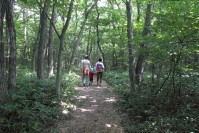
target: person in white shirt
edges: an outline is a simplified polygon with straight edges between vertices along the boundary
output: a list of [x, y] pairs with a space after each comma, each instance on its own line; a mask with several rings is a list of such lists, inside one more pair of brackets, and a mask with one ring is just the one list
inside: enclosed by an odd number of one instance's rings
[[102, 59], [100, 58], [96, 64], [95, 68], [97, 69], [95, 69], [97, 73], [97, 85], [101, 86], [102, 78], [103, 73], [104, 69], [104, 64], [102, 63]]
[[82, 73], [82, 81], [83, 85], [87, 87], [89, 84], [89, 70], [91, 66], [89, 59], [88, 61], [89, 56], [87, 55], [85, 55], [84, 58], [81, 63], [81, 68], [80, 72]]

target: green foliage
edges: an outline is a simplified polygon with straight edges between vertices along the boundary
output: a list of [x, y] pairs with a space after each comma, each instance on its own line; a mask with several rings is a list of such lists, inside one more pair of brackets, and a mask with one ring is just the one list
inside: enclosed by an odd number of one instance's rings
[[80, 80], [80, 76], [74, 73], [71, 73], [69, 74], [62, 77], [61, 89], [62, 87], [61, 92], [62, 90], [61, 95], [61, 99], [65, 99], [67, 101], [72, 101], [73, 99], [72, 97], [78, 93], [78, 91], [73, 88], [76, 86], [77, 86]]
[[118, 92], [121, 96], [126, 95], [124, 94], [128, 93], [129, 87], [130, 87], [129, 80], [127, 73], [128, 72], [123, 72], [123, 73], [116, 71], [110, 71], [112, 72], [108, 72], [104, 73], [104, 78], [108, 81], [110, 85], [114, 87], [114, 91]]
[[114, 88], [113, 90], [119, 94], [119, 98], [118, 102], [120, 103], [120, 109], [130, 118], [131, 122], [127, 127], [127, 132], [153, 132], [151, 133], [160, 132], [198, 132], [199, 128], [198, 119], [199, 108], [198, 85], [198, 73], [189, 72], [183, 71], [187, 73], [180, 78], [175, 81], [176, 86], [181, 86], [180, 95], [174, 93], [172, 86], [171, 85], [169, 89], [169, 84], [165, 84], [162, 90], [156, 95], [154, 95], [154, 85], [151, 81], [150, 73], [144, 74], [144, 79], [142, 89], [142, 93], [138, 94], [138, 93], [129, 94], [129, 86], [128, 73], [126, 72], [122, 73], [116, 72], [108, 72], [104, 75], [106, 79]]
[[17, 76], [17, 87], [16, 92], [9, 96], [9, 101], [5, 104], [0, 106], [0, 132], [14, 132], [33, 133], [42, 131], [43, 132], [47, 131], [46, 129], [54, 127], [57, 120], [61, 118], [61, 113], [59, 109], [59, 104], [61, 100], [65, 100], [69, 101], [78, 92], [73, 89], [74, 84], [75, 85], [77, 76], [75, 74], [67, 75], [62, 79], [61, 87], [62, 91], [62, 99], [57, 99], [55, 94], [55, 90], [56, 86], [54, 77], [45, 80], [41, 80], [37, 79], [36, 74], [32, 73], [28, 71], [21, 70], [19, 69]]

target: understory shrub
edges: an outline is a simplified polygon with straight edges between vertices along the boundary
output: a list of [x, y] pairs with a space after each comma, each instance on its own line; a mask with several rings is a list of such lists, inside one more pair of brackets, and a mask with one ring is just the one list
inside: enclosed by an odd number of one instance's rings
[[[68, 75], [63, 76], [61, 84], [61, 99], [57, 99], [55, 91], [56, 87], [55, 76], [48, 79], [43, 80], [39, 80], [34, 73], [30, 73], [26, 71], [17, 74], [17, 87], [15, 93], [11, 94], [8, 99], [8, 102], [0, 106], [0, 133], [7, 133], [11, 132], [20, 133], [30, 133], [43, 132], [47, 132], [46, 129], [49, 128], [54, 127], [57, 120], [61, 119], [61, 113], [59, 108], [59, 104], [61, 100], [70, 101], [72, 97], [78, 93], [78, 92], [73, 89], [77, 81], [77, 75], [73, 74], [74, 75]], [[73, 79], [70, 78], [73, 77]], [[75, 79], [76, 76], [76, 81]]]
[[[199, 97], [197, 93], [199, 91], [196, 88], [198, 85], [191, 87], [193, 88], [187, 87], [197, 83], [194, 82], [191, 83], [189, 77], [184, 77], [180, 79], [184, 82], [181, 84], [177, 79], [176, 86], [180, 83], [181, 87], [186, 89], [181, 89], [181, 95], [174, 94], [170, 93], [166, 93], [169, 91], [161, 91], [156, 95], [154, 95], [154, 89], [151, 81], [150, 77], [144, 77], [145, 82], [142, 87], [142, 93], [134, 93], [129, 96], [129, 77], [127, 72], [120, 73], [116, 72], [106, 72], [103, 77], [108, 81], [110, 85], [112, 85], [114, 91], [118, 93], [119, 97], [118, 101], [120, 106], [119, 108], [124, 112], [124, 115], [127, 115], [130, 120], [131, 121], [127, 127], [127, 132], [131, 133], [133, 132], [137, 133], [138, 132], [154, 133], [159, 132], [170, 132], [168, 133], [177, 132], [199, 132], [199, 123], [197, 122], [199, 119]], [[187, 91], [192, 90], [191, 96]], [[162, 88], [168, 90], [173, 88]], [[166, 87], [167, 85], [163, 86]], [[185, 84], [189, 83], [191, 84]]]

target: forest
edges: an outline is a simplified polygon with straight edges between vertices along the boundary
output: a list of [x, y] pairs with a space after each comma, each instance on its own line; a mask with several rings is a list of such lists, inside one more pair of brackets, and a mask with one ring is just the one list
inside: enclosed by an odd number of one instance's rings
[[78, 91], [74, 90], [80, 80], [78, 73], [80, 68], [80, 63], [84, 56], [88, 54], [93, 68], [98, 59], [102, 57], [105, 68], [104, 79], [114, 88], [114, 92], [119, 95], [119, 108], [131, 121], [127, 127], [126, 132], [132, 133], [149, 132], [199, 132], [199, 32], [199, 0], [77, 0], [0, 0], [0, 98], [0, 133], [8, 132], [23, 133], [41, 132], [42, 129], [54, 125], [60, 118], [59, 106], [58, 105], [60, 101], [66, 101], [69, 103], [74, 100], [73, 96], [78, 94]]

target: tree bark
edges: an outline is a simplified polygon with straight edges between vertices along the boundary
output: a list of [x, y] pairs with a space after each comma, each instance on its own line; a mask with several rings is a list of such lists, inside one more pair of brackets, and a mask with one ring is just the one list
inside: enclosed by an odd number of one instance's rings
[[0, 0], [0, 98], [1, 96], [0, 104], [4, 102], [6, 98], [7, 93], [8, 94], [7, 90], [5, 86], [5, 82], [4, 67], [4, 46], [3, 31], [4, 19], [6, 7], [5, 4], [7, 0]]
[[53, 75], [53, 66], [54, 68], [53, 61], [53, 51], [54, 47], [53, 49], [54, 45], [54, 35], [55, 29], [54, 31], [53, 23], [55, 26], [56, 21], [57, 9], [55, 3], [53, 6], [53, 9], [51, 21], [49, 31], [49, 40], [48, 55], [48, 77], [54, 76]]
[[138, 91], [134, 88], [135, 80], [134, 80], [135, 78], [135, 70], [134, 72], [135, 66], [135, 57], [134, 59], [135, 54], [135, 50], [134, 48], [132, 38], [133, 40], [133, 25], [132, 20], [133, 22], [132, 13], [132, 0], [126, 0], [126, 4], [127, 20], [127, 33], [128, 41], [129, 57], [129, 75], [131, 87], [130, 89], [130, 93], [131, 95], [134, 91]]
[[44, 63], [45, 53], [46, 37], [47, 22], [47, 18], [46, 13], [48, 12], [49, 4], [49, 0], [45, 0], [45, 3], [44, 8], [41, 9], [40, 22], [40, 37], [38, 47], [38, 61], [37, 59], [38, 64], [37, 69], [38, 67], [37, 72], [37, 77], [40, 79], [44, 79]]
[[[143, 53], [141, 53], [138, 57], [138, 58], [135, 71], [135, 89], [138, 90], [139, 94], [141, 91], [141, 87], [142, 77], [146, 63], [145, 61], [147, 56], [145, 52]], [[153, 8], [153, 5], [152, 4], [148, 4], [147, 7], [145, 22], [143, 33], [143, 36], [150, 36], [151, 32], [150, 28], [151, 26], [151, 24], [152, 12], [151, 12]], [[148, 47], [144, 44], [141, 44], [140, 47], [141, 49], [146, 50], [147, 48]]]
[[137, 22], [141, 21], [140, 20], [140, 15], [141, 17], [140, 10], [140, 6], [141, 2], [137, 0], [136, 0], [137, 6]]
[[24, 40], [23, 44], [22, 53], [21, 64], [24, 65], [26, 56], [26, 47], [27, 43], [26, 45], [27, 41], [27, 22], [26, 18], [27, 14], [26, 16], [26, 10], [23, 10], [23, 15], [24, 29]]
[[14, 0], [7, 0], [6, 3], [7, 1], [6, 7], [7, 5], [6, 12], [6, 21], [9, 34], [9, 38], [10, 42], [9, 41], [10, 49], [9, 62], [9, 66], [8, 83], [8, 91], [12, 93], [13, 92], [15, 91], [16, 83], [16, 34], [13, 18], [13, 14]]

